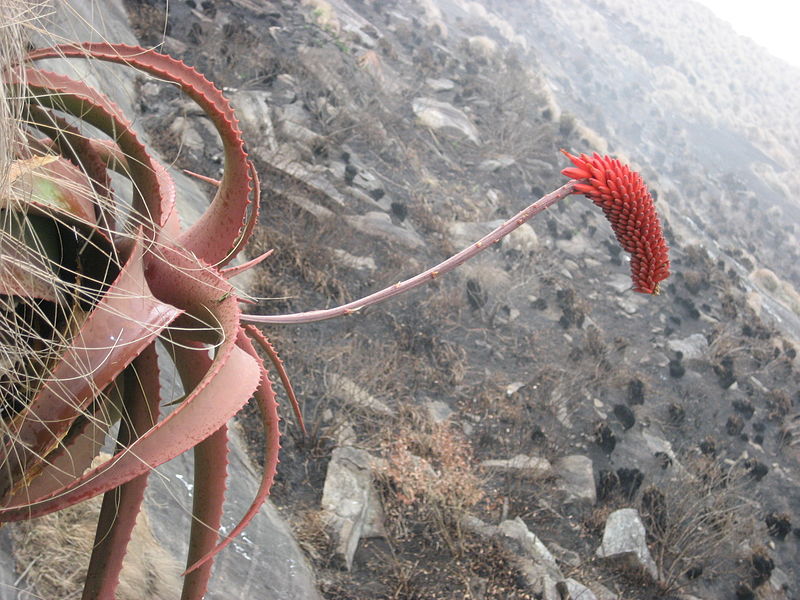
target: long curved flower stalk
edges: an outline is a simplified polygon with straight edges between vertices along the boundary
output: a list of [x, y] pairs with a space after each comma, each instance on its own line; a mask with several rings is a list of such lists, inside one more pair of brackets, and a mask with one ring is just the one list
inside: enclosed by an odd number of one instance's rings
[[558, 201], [575, 192], [575, 183], [570, 182], [537, 200], [482, 238], [439, 264], [408, 279], [352, 302], [334, 308], [283, 315], [258, 315], [244, 314], [241, 319], [247, 322], [276, 324], [305, 323], [323, 320], [352, 314], [362, 309], [399, 295], [427, 283], [448, 273], [498, 242], [532, 218]]
[[[336, 308], [289, 315], [242, 315], [239, 305], [244, 300], [228, 279], [267, 258], [268, 253], [235, 267], [226, 266], [244, 248], [258, 220], [259, 188], [256, 171], [246, 152], [233, 109], [220, 91], [195, 70], [163, 54], [133, 46], [94, 43], [35, 50], [25, 62], [0, 73], [5, 90], [24, 99], [25, 143], [16, 145], [7, 185], [0, 192], [0, 295], [28, 308], [12, 319], [7, 309], [0, 315], [8, 329], [18, 334], [11, 392], [0, 408], [0, 522], [22, 520], [54, 512], [99, 494], [106, 494], [98, 523], [96, 548], [90, 561], [84, 597], [112, 597], [150, 470], [192, 448], [195, 454], [195, 498], [183, 598], [203, 598], [215, 555], [243, 530], [265, 501], [276, 471], [279, 447], [278, 411], [269, 373], [256, 348], [262, 348], [286, 390], [301, 427], [302, 417], [282, 362], [266, 337], [250, 323], [301, 323], [350, 314], [440, 277], [495, 243], [547, 207], [573, 193], [585, 193], [603, 208], [624, 248], [631, 253], [636, 290], [653, 294], [668, 273], [667, 251], [651, 199], [638, 176], [612, 159], [568, 156], [577, 166], [564, 172], [573, 180], [530, 205], [491, 233], [435, 267], [364, 298]], [[126, 116], [106, 96], [78, 81], [37, 68], [34, 61], [52, 58], [98, 59], [133, 67], [177, 85], [206, 112], [223, 140], [225, 171], [209, 206], [196, 225], [181, 229], [172, 179], [139, 139]], [[266, 437], [261, 485], [246, 514], [224, 539], [218, 534], [226, 485], [227, 423], [252, 396], [258, 404]], [[155, 343], [166, 346], [186, 391], [172, 412], [160, 420], [161, 394]], [[131, 182], [132, 202], [124, 207], [110, 189], [109, 169], [123, 174]], [[116, 452], [109, 460], [89, 469], [113, 423], [120, 423]], [[97, 140], [82, 133], [83, 125], [91, 125], [107, 136]]]

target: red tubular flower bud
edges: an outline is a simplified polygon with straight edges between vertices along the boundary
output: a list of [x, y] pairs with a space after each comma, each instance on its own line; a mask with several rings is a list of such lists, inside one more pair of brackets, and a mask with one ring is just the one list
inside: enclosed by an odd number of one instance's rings
[[583, 194], [602, 209], [623, 249], [631, 254], [631, 273], [634, 291], [656, 295], [660, 292], [659, 283], [669, 276], [669, 263], [668, 248], [652, 197], [640, 175], [615, 159], [595, 153], [590, 157], [583, 153], [578, 157], [562, 150], [575, 166], [564, 169], [561, 174], [580, 181], [575, 187], [575, 193]]

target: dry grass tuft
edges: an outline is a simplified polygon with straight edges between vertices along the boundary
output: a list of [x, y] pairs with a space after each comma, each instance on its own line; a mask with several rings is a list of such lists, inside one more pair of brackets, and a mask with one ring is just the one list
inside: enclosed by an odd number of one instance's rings
[[[102, 497], [97, 497], [46, 516], [16, 524], [12, 534], [17, 571], [22, 574], [26, 591], [42, 598], [55, 598], [66, 600], [81, 597], [88, 562], [93, 546]], [[180, 596], [182, 582], [180, 576], [181, 566], [159, 543], [153, 535], [146, 513], [141, 512], [135, 525], [116, 595], [117, 600], [137, 600], [144, 598], [171, 600]], [[96, 460], [111, 458], [107, 455]]]

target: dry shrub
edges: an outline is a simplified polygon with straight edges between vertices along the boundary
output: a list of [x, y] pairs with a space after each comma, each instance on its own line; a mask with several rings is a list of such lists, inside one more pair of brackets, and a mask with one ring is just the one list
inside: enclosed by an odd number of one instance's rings
[[464, 539], [459, 524], [466, 513], [483, 498], [482, 480], [474, 469], [471, 446], [463, 434], [447, 423], [430, 424], [420, 418], [414, 423], [406, 422], [391, 432], [383, 446], [383, 454], [387, 461], [377, 469], [378, 478], [384, 484], [386, 511], [400, 518], [392, 524], [396, 536], [404, 538], [404, 531], [415, 524], [433, 524], [433, 530], [441, 536], [453, 554], [458, 555]]
[[300, 511], [292, 520], [290, 524], [295, 538], [299, 545], [316, 564], [326, 564], [334, 555], [332, 550], [333, 544], [330, 535], [330, 530], [326, 521], [326, 511], [315, 509]]
[[684, 462], [687, 473], [663, 485], [646, 489], [643, 498], [647, 495], [652, 501], [642, 503], [642, 514], [651, 542], [651, 551], [660, 573], [663, 587], [675, 591], [687, 582], [683, 575], [691, 568], [701, 567], [704, 576], [736, 573], [736, 559], [743, 543], [753, 534], [755, 527], [752, 493], [746, 486], [753, 483], [747, 478], [745, 469], [740, 465], [726, 466], [703, 457], [693, 457]]

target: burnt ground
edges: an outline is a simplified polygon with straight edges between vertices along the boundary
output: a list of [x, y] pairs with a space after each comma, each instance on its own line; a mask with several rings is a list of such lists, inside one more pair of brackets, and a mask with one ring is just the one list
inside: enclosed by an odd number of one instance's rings
[[[562, 571], [587, 585], [600, 583], [625, 598], [659, 598], [689, 590], [704, 598], [731, 598], [737, 585], [755, 586], [753, 553], [766, 552], [791, 584], [783, 598], [797, 594], [800, 446], [795, 445], [799, 378], [795, 343], [758, 315], [734, 257], [711, 256], [703, 247], [680, 238], [666, 222], [674, 274], [659, 297], [643, 297], [626, 289], [627, 265], [599, 211], [581, 197], [563, 201], [534, 220], [535, 243], [496, 245], [469, 267], [395, 300], [334, 321], [264, 328], [285, 361], [303, 408], [309, 435], [303, 437], [286, 409], [281, 464], [272, 493], [315, 565], [325, 598], [533, 598], [509, 550], [464, 530], [459, 523], [468, 513], [490, 523], [519, 516], [551, 549], [560, 547]], [[176, 2], [167, 16], [158, 3], [127, 1], [143, 44], [160, 44], [235, 96], [240, 91], [265, 93], [277, 124], [273, 147], [268, 135], [247, 137], [262, 180], [262, 219], [251, 254], [273, 247], [277, 253], [254, 275], [249, 292], [263, 299], [254, 312], [283, 313], [337, 305], [413, 275], [461, 248], [452, 223], [484, 223], [506, 218], [534, 199], [563, 184], [561, 148], [591, 152], [579, 126], [556, 115], [533, 56], [503, 47], [487, 55], [470, 48], [467, 38], [488, 32], [465, 19], [448, 22], [448, 35], [427, 26], [420, 7], [406, 2], [349, 2], [371, 25], [357, 35], [292, 2]], [[386, 512], [387, 537], [362, 541], [350, 572], [333, 563], [318, 510], [330, 452], [347, 435], [360, 447], [390, 460], [390, 469], [377, 479]], [[662, 525], [649, 521], [651, 551], [674, 577], [667, 586], [650, 584], [594, 559], [607, 514], [630, 505], [647, 514], [655, 489], [665, 497], [672, 531], [694, 527], [691, 555], [677, 556]], [[215, 177], [220, 171], [219, 146], [175, 89], [146, 91], [142, 118], [168, 160]], [[595, 506], [568, 502], [555, 477], [511, 476], [481, 469], [480, 462], [519, 454], [556, 459], [577, 453], [592, 458], [596, 480], [615, 472]], [[477, 144], [453, 132], [417, 125], [410, 104], [422, 95], [467, 108], [481, 135]], [[409, 495], [396, 457], [406, 450], [435, 466], [445, 487]], [[345, 376], [392, 409], [382, 417], [347, 403], [332, 389], [335, 376]], [[670, 443], [677, 463], [698, 475], [694, 487], [683, 489], [668, 476], [676, 466], [642, 444], [644, 433]], [[716, 526], [735, 534], [716, 544], [713, 532], [678, 516], [695, 496], [691, 510], [734, 515]], [[666, 344], [700, 333], [707, 345], [701, 356], [686, 359]], [[428, 401], [444, 402], [453, 412], [445, 435], [425, 419]], [[356, 218], [383, 211], [389, 235], [354, 226]], [[795, 531], [781, 538], [764, 521], [770, 513], [787, 517]], [[240, 418], [255, 448], [261, 434], [251, 407]], [[640, 470], [644, 481], [634, 490], [619, 483], [619, 469]], [[433, 93], [425, 78], [450, 79], [453, 89]], [[313, 135], [279, 126], [292, 118]], [[703, 573], [690, 581], [684, 573], [696, 567]], [[169, 128], [181, 116], [189, 129]], [[193, 144], [188, 129], [202, 140]]]

